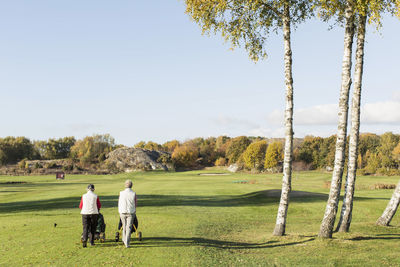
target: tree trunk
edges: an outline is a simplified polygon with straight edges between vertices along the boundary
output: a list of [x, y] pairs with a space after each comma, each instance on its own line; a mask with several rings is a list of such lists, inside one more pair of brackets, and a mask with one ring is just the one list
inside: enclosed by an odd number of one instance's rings
[[292, 64], [292, 54], [290, 37], [291, 39], [291, 27], [289, 7], [289, 3], [285, 3], [283, 18], [283, 32], [285, 55], [284, 53], [285, 69], [286, 99], [285, 118], [285, 145], [283, 169], [282, 189], [279, 207], [277, 215], [276, 224], [273, 235], [277, 236], [281, 236], [285, 234], [286, 221], [289, 202], [289, 193], [291, 189], [292, 162], [293, 138], [293, 89]]
[[339, 117], [337, 138], [336, 145], [334, 169], [332, 177], [330, 192], [324, 216], [320, 228], [319, 237], [327, 238], [331, 238], [338, 207], [339, 198], [345, 159], [345, 153], [347, 129], [348, 110], [349, 94], [351, 83], [352, 48], [354, 33], [354, 17], [353, 6], [348, 0], [345, 15], [346, 21], [344, 43], [344, 52], [342, 66], [342, 79], [339, 103], [339, 110], [338, 117]]
[[366, 16], [360, 15], [360, 19], [358, 27], [356, 57], [354, 90], [352, 99], [351, 118], [351, 127], [349, 147], [349, 159], [345, 193], [339, 223], [337, 229], [340, 232], [348, 232], [351, 224], [353, 203], [356, 176], [358, 153], [360, 118], [361, 94], [364, 57], [364, 48], [366, 29]]
[[395, 214], [400, 202], [400, 180], [393, 193], [390, 201], [387, 206], [385, 210], [376, 223], [378, 225], [384, 226], [388, 226], [390, 223], [392, 219]]

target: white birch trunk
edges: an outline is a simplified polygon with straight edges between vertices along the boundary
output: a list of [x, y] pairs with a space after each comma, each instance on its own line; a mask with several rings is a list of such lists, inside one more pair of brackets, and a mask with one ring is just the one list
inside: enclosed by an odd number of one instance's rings
[[360, 118], [361, 97], [362, 81], [364, 58], [364, 48], [366, 29], [366, 16], [360, 15], [360, 19], [358, 27], [357, 39], [356, 58], [354, 84], [354, 90], [352, 99], [351, 116], [351, 126], [349, 148], [349, 153], [348, 168], [345, 193], [339, 223], [337, 229], [340, 232], [348, 232], [351, 224], [354, 193], [356, 177], [359, 138]]
[[339, 117], [337, 138], [336, 145], [334, 169], [332, 177], [330, 192], [324, 216], [320, 228], [319, 237], [327, 238], [331, 238], [337, 212], [343, 173], [345, 158], [345, 152], [347, 129], [348, 110], [349, 94], [351, 83], [352, 47], [354, 34], [354, 19], [353, 8], [349, 0], [347, 4], [345, 16], [346, 20], [344, 43], [344, 52], [342, 66], [342, 79], [339, 103], [339, 110], [338, 117]]
[[400, 182], [399, 182], [396, 187], [388, 204], [385, 210], [376, 223], [378, 225], [384, 226], [388, 226], [390, 223], [392, 219], [395, 214], [400, 202]]
[[285, 53], [284, 51], [285, 73], [286, 95], [285, 122], [285, 143], [284, 154], [283, 173], [281, 197], [277, 215], [276, 223], [273, 235], [277, 236], [281, 236], [285, 234], [288, 205], [289, 205], [289, 193], [291, 189], [292, 162], [293, 130], [293, 88], [292, 65], [291, 34], [291, 24], [290, 19], [289, 4], [285, 3], [283, 18], [283, 29], [284, 45]]

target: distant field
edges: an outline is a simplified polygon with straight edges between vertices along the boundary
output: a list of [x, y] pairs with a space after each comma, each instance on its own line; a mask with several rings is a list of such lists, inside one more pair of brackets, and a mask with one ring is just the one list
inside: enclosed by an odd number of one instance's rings
[[[279, 199], [279, 191], [281, 184], [281, 174], [256, 174], [198, 175], [225, 172], [216, 169], [208, 171], [197, 171], [173, 173], [153, 172], [100, 176], [70, 175], [63, 181], [56, 181], [53, 176], [26, 176], [12, 177], [0, 176], [0, 266], [190, 266], [380, 266], [391, 266], [400, 265], [400, 221], [397, 215], [392, 222], [392, 227], [378, 227], [373, 224], [381, 214], [390, 198], [393, 190], [372, 190], [372, 185], [379, 183], [397, 183], [400, 177], [358, 177], [351, 232], [347, 234], [335, 234], [333, 240], [322, 240], [316, 237], [323, 214], [329, 189], [326, 182], [330, 180], [330, 174], [318, 172], [302, 172], [293, 174], [293, 193], [288, 215], [287, 236], [280, 238], [272, 236]], [[79, 241], [82, 228], [78, 205], [88, 183], [93, 183], [103, 205], [102, 211], [107, 224], [105, 243], [97, 243], [95, 247], [82, 248]], [[134, 238], [131, 248], [127, 249], [120, 243], [113, 241], [118, 221], [117, 204], [118, 194], [127, 178], [134, 180], [134, 189], [138, 195], [138, 206], [139, 230], [143, 232], [144, 239], [141, 243]]]

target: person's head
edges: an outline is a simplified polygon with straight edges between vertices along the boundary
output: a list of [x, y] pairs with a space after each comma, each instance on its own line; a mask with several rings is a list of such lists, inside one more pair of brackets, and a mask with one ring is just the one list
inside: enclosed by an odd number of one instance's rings
[[87, 187], [87, 190], [90, 191], [94, 191], [95, 189], [94, 185], [93, 184], [89, 184]]
[[132, 181], [130, 180], [126, 180], [125, 183], [125, 188], [132, 188]]

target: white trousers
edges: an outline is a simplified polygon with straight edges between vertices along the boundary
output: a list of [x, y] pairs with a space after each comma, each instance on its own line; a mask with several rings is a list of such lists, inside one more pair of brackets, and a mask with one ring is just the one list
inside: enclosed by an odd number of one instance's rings
[[129, 247], [131, 236], [131, 227], [133, 220], [134, 214], [124, 213], [122, 214], [120, 214], [120, 216], [122, 224], [123, 229], [122, 230], [122, 240], [126, 247]]

